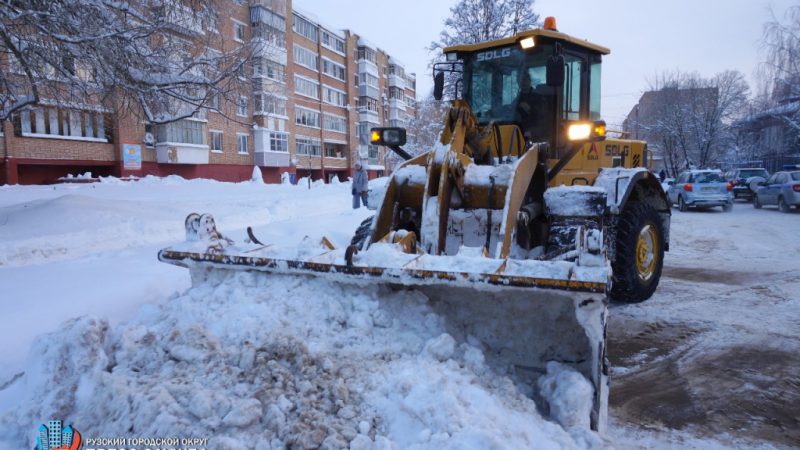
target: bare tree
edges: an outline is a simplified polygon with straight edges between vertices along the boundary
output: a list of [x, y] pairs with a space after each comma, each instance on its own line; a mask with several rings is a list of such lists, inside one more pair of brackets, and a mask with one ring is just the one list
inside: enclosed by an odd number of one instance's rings
[[441, 102], [437, 101], [430, 95], [425, 98], [418, 101], [416, 115], [409, 124], [408, 131], [410, 138], [406, 149], [410, 154], [415, 155], [423, 153], [432, 150], [439, 140], [439, 135], [441, 131], [443, 118], [447, 108]]
[[451, 16], [446, 19], [439, 40], [431, 43], [430, 50], [436, 51], [448, 46], [459, 44], [469, 44], [498, 39], [510, 36], [518, 32], [533, 28], [538, 24], [539, 16], [533, 10], [534, 0], [462, 0], [450, 8]]
[[0, 121], [8, 119], [14, 112], [31, 105], [46, 103], [67, 107], [99, 103], [118, 112], [131, 111], [155, 124], [171, 122], [192, 116], [205, 107], [213, 106], [222, 98], [235, 102], [243, 85], [244, 66], [255, 52], [263, 51], [264, 40], [254, 39], [248, 44], [225, 41], [217, 31], [217, 0], [5, 0], [0, 2], [0, 80]]
[[727, 151], [736, 145], [736, 135], [731, 124], [746, 112], [749, 88], [742, 74], [737, 71], [726, 71], [709, 78], [704, 78], [695, 73], [678, 72], [663, 74], [652, 83], [650, 92], [645, 94], [648, 112], [640, 119], [639, 126], [644, 130], [648, 139], [661, 149], [669, 171], [673, 174], [687, 167], [710, 167], [718, 164]]

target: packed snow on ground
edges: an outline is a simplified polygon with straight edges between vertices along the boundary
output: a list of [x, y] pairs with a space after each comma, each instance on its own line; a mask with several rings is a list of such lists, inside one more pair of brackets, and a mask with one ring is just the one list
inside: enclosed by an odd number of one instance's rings
[[[67, 419], [87, 436], [209, 436], [215, 449], [303, 447], [348, 448], [711, 448], [772, 446], [696, 428], [637, 427], [637, 418], [614, 408], [613, 399], [621, 380], [649, 367], [644, 363], [612, 368], [610, 425], [603, 438], [586, 429], [585, 378], [554, 364], [536, 386], [522, 386], [488, 363], [491, 357], [470, 343], [455, 341], [423, 295], [412, 291], [394, 291], [367, 284], [335, 284], [326, 279], [243, 273], [221, 276], [191, 288], [188, 270], [156, 261], [158, 249], [184, 240], [184, 219], [189, 212], [212, 213], [221, 232], [238, 242], [245, 240], [245, 227], [251, 224], [260, 240], [285, 244], [317, 241], [324, 234], [340, 247], [349, 243], [353, 231], [372, 211], [351, 208], [350, 184], [309, 183], [270, 185], [148, 177], [132, 183], [109, 178], [93, 184], [19, 187], [0, 185], [0, 301], [6, 321], [0, 331], [0, 449], [31, 448], [38, 425], [49, 418]], [[735, 342], [795, 348], [788, 337], [798, 324], [797, 271], [796, 213], [787, 215], [737, 204], [733, 213], [674, 213], [671, 248], [661, 288], [648, 303], [611, 307], [610, 338], [632, 324], [687, 323], [712, 331], [681, 360], [683, 370], [700, 355]], [[720, 284], [685, 284], [676, 278], [709, 268], [755, 272], [767, 281], [738, 296]], [[530, 397], [534, 390], [549, 401], [552, 419], [543, 419]], [[657, 395], [657, 388], [639, 383], [640, 396]], [[737, 238], [743, 226], [764, 236]], [[711, 378], [693, 389], [718, 385]]]
[[[285, 446], [368, 449], [375, 448], [601, 448], [602, 438], [568, 417], [585, 414], [582, 406], [565, 404], [561, 417], [569, 426], [542, 418], [529, 394], [535, 386], [521, 387], [488, 366], [481, 348], [455, 341], [423, 295], [413, 291], [391, 291], [370, 284], [340, 285], [323, 279], [244, 273], [221, 276], [191, 288], [187, 270], [156, 261], [158, 248], [183, 240], [183, 220], [189, 212], [212, 212], [221, 231], [235, 240], [244, 240], [244, 227], [251, 224], [259, 238], [269, 242], [303, 242], [305, 236], [327, 236], [337, 245], [348, 244], [352, 232], [372, 211], [352, 209], [349, 185], [267, 185], [149, 177], [134, 183], [108, 179], [98, 184], [0, 188], [0, 282], [4, 287], [3, 308], [13, 319], [3, 328], [0, 377], [0, 448], [21, 448], [31, 443], [39, 423], [52, 417], [67, 418], [86, 436], [207, 436], [213, 438], [211, 448], [281, 448]], [[554, 403], [567, 394], [548, 394]], [[559, 392], [569, 392], [569, 384], [560, 383]]]

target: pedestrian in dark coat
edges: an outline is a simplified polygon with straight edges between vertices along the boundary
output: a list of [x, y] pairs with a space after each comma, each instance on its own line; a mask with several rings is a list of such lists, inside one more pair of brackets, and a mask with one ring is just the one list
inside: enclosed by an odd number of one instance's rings
[[365, 207], [367, 206], [368, 184], [368, 173], [359, 160], [355, 164], [355, 170], [353, 174], [351, 191], [353, 198], [353, 209], [359, 209], [361, 202]]

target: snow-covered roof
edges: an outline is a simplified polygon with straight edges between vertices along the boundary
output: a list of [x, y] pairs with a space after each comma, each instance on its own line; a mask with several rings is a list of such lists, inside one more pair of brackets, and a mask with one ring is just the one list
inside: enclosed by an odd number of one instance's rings
[[364, 46], [369, 47], [373, 49], [377, 49], [378, 48], [367, 40], [360, 36], [359, 37], [358, 42], [358, 46]]
[[297, 5], [292, 5], [293, 12], [299, 13], [299, 15], [312, 22], [324, 29], [328, 32], [342, 39], [345, 39], [345, 34], [343, 29], [329, 26], [330, 25], [322, 21], [314, 14], [296, 6]]
[[405, 64], [396, 58], [391, 56], [390, 56], [388, 62], [389, 60], [389, 64], [394, 65], [396, 65], [405, 68]]

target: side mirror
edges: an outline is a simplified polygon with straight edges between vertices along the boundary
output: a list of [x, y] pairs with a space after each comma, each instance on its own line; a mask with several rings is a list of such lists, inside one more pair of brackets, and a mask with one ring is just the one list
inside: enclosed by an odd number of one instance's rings
[[391, 127], [387, 128], [381, 127], [379, 128], [371, 128], [371, 144], [374, 145], [394, 147], [405, 145], [407, 136], [404, 128]]
[[433, 93], [434, 97], [437, 101], [441, 100], [443, 96], [444, 84], [444, 72], [439, 70], [434, 76], [434, 89]]
[[546, 85], [553, 87], [559, 87], [564, 84], [565, 76], [565, 61], [563, 55], [553, 55], [548, 59], [546, 69]]

